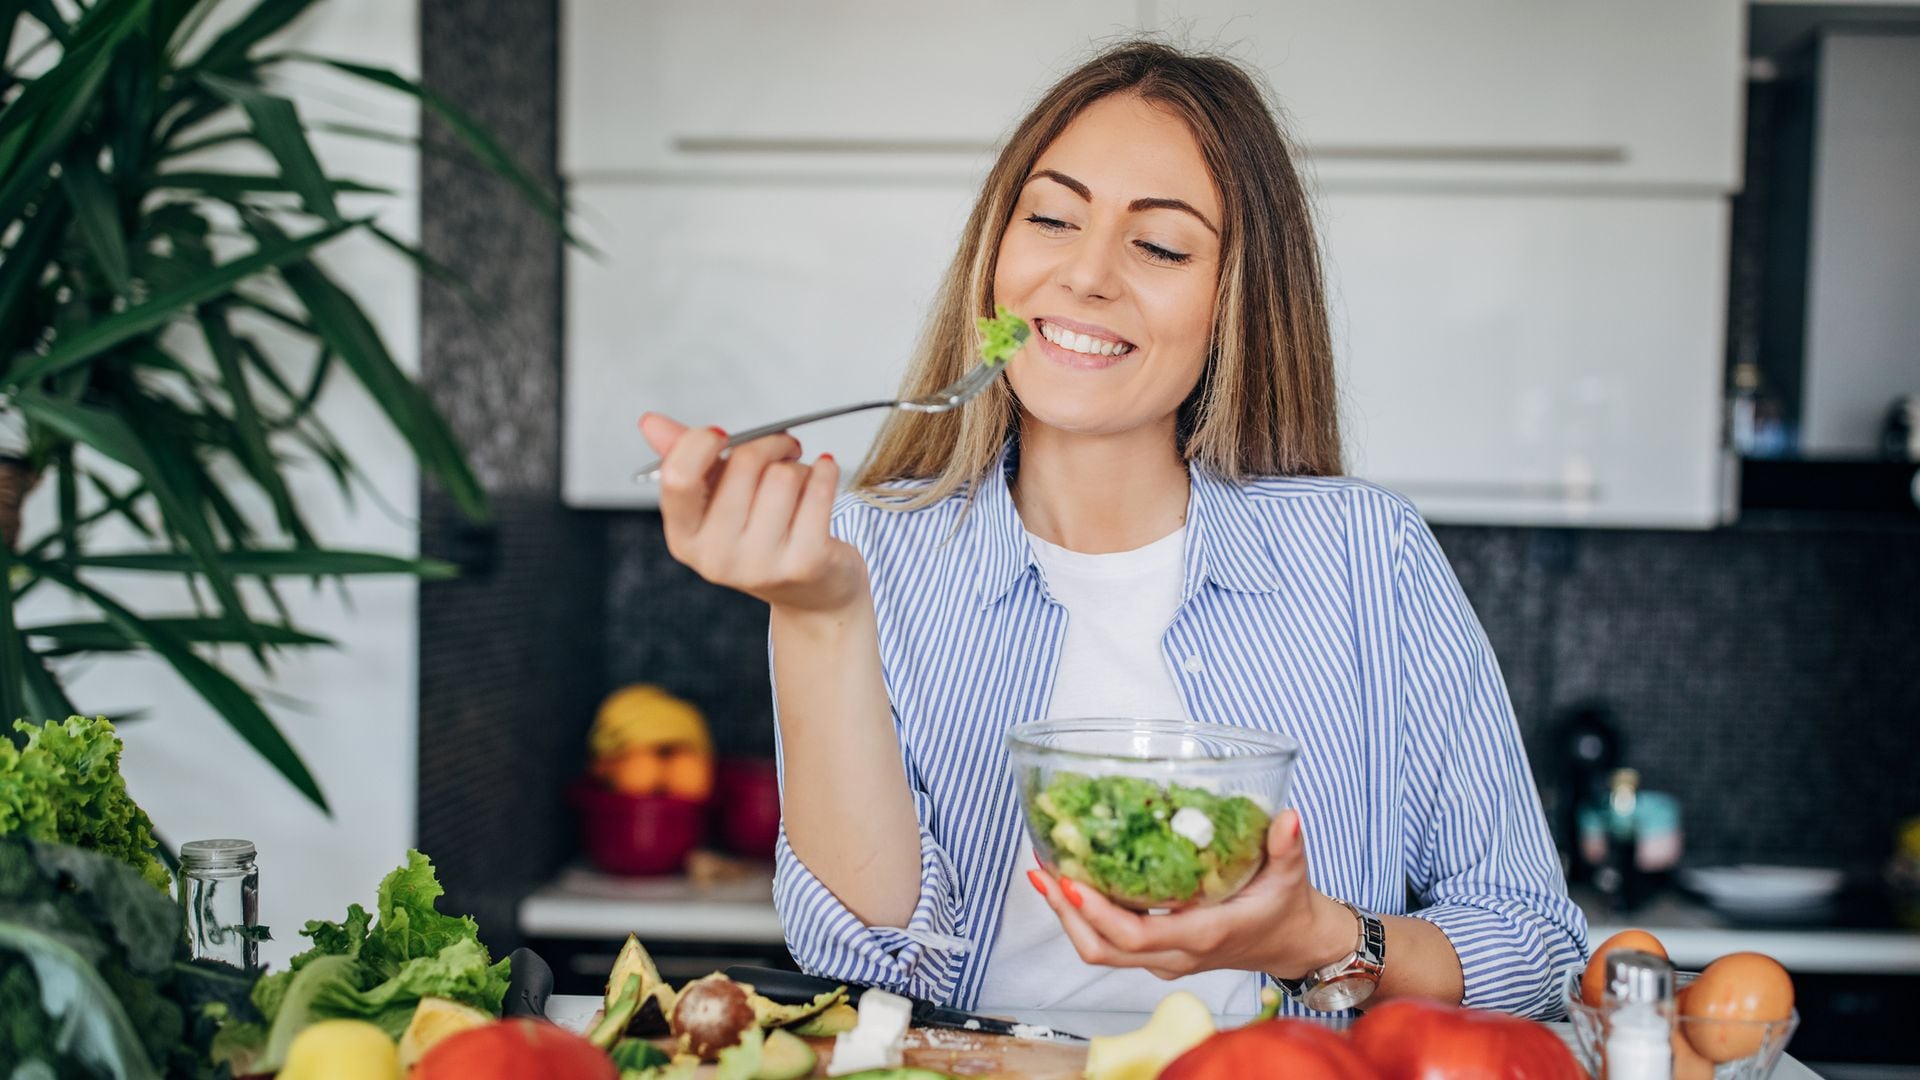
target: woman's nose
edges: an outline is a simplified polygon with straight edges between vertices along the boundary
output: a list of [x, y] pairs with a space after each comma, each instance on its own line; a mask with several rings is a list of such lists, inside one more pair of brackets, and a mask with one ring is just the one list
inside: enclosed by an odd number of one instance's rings
[[1067, 249], [1056, 269], [1056, 282], [1078, 297], [1089, 299], [1113, 299], [1119, 292], [1118, 261], [1112, 240], [1089, 232]]

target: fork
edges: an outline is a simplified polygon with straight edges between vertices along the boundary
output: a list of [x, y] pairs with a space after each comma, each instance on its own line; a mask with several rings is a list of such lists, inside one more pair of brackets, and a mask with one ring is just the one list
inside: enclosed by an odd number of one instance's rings
[[[984, 360], [960, 378], [930, 394], [915, 398], [870, 401], [808, 413], [752, 428], [730, 436], [722, 448], [729, 449], [757, 439], [823, 420], [884, 408], [927, 414], [938, 414], [958, 408], [987, 389], [1007, 365], [1005, 360]], [[663, 462], [658, 459], [634, 473], [634, 483], [652, 482], [658, 479]]]

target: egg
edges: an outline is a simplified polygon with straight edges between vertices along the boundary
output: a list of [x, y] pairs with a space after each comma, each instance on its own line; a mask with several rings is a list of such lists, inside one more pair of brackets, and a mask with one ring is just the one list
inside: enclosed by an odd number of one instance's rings
[[1761, 1047], [1764, 1031], [1758, 1022], [1785, 1021], [1793, 1010], [1793, 986], [1789, 975], [1777, 961], [1760, 953], [1742, 952], [1727, 955], [1711, 963], [1687, 989], [1679, 1003], [1683, 1030], [1694, 1049], [1711, 1062], [1727, 1062], [1751, 1056]]
[[1665, 958], [1669, 955], [1658, 939], [1646, 931], [1637, 929], [1627, 929], [1619, 932], [1606, 939], [1593, 953], [1590, 961], [1583, 973], [1581, 983], [1581, 998], [1588, 1006], [1601, 1007], [1605, 986], [1605, 959], [1608, 953], [1621, 949], [1643, 951]]
[[1677, 1023], [1671, 1035], [1672, 1074], [1673, 1080], [1712, 1080], [1714, 1073], [1714, 1065], [1695, 1050], [1683, 1032], [1688, 1025], [1688, 1021], [1682, 1020]]

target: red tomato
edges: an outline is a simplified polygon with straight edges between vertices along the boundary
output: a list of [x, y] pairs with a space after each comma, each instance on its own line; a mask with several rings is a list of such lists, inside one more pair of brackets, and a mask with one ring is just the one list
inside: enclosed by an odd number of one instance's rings
[[1241, 1080], [1252, 1077], [1286, 1077], [1290, 1080], [1378, 1080], [1375, 1072], [1355, 1051], [1345, 1038], [1323, 1025], [1308, 1020], [1288, 1019], [1258, 1021], [1234, 1030], [1217, 1033], [1173, 1061], [1159, 1075], [1159, 1080]]
[[1400, 999], [1370, 1008], [1351, 1030], [1352, 1045], [1377, 1069], [1381, 1080], [1579, 1080], [1584, 1076], [1566, 1043], [1545, 1025], [1499, 1013], [1461, 1008], [1430, 1000]]
[[524, 1018], [504, 1020], [455, 1034], [435, 1045], [413, 1068], [409, 1080], [612, 1080], [616, 1080], [617, 1071], [609, 1057], [584, 1039], [550, 1023]]

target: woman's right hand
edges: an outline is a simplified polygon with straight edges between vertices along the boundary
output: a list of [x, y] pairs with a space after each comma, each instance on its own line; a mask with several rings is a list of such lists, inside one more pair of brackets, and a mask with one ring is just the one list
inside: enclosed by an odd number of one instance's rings
[[867, 598], [866, 568], [856, 549], [828, 532], [840, 468], [829, 454], [808, 465], [800, 461], [801, 444], [788, 433], [766, 437], [734, 448], [724, 461], [719, 458], [727, 436], [717, 428], [692, 429], [660, 414], [646, 413], [639, 422], [643, 435], [662, 459], [659, 500], [668, 552], [707, 581], [742, 591], [789, 613], [839, 613]]

